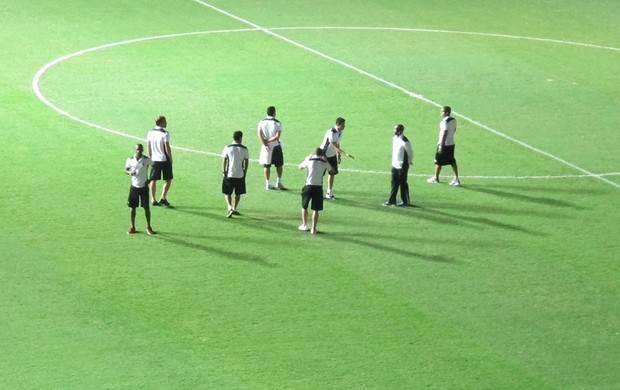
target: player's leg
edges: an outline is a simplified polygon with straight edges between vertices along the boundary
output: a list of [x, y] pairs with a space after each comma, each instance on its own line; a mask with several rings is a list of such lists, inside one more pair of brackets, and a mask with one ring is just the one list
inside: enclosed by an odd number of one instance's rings
[[268, 165], [264, 165], [264, 169], [265, 187], [267, 189], [271, 189], [272, 187], [271, 183], [270, 182], [270, 176], [271, 166], [270, 164]]
[[317, 233], [317, 229], [319, 217], [319, 211], [317, 210], [313, 210], [312, 217], [312, 224], [311, 233], [313, 234]]
[[158, 206], [160, 205], [158, 201], [156, 199], [156, 180], [151, 180], [149, 183], [149, 189], [152, 203], [154, 206]]
[[171, 184], [171, 180], [165, 180], [163, 185], [162, 188], [162, 192], [160, 200], [167, 202], [167, 194], [170, 188]]
[[133, 207], [131, 208], [130, 209], [130, 231], [133, 230], [135, 231], [135, 225], [136, 213], [136, 209], [137, 208]]

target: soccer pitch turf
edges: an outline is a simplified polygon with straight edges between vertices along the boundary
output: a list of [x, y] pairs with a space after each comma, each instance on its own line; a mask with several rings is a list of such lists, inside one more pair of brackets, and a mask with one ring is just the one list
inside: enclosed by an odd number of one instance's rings
[[[16, 2], [0, 0], [3, 33], [0, 76], [5, 170], [0, 212], [0, 388], [326, 388], [611, 389], [620, 387], [619, 212], [620, 172], [616, 150], [620, 136], [613, 126], [620, 121], [620, 2], [542, 1], [534, 3], [469, 1], [208, 1], [190, 0], [81, 2], [28, 0]], [[126, 204], [128, 181], [122, 169], [136, 142], [142, 142], [157, 115], [167, 115], [173, 148], [175, 177], [168, 197], [176, 209], [152, 209], [156, 236], [145, 235], [143, 211], [138, 209], [136, 235], [125, 234], [130, 219]], [[338, 115], [348, 120], [341, 146], [357, 158], [343, 160], [334, 187], [337, 200], [326, 202], [318, 228], [325, 233], [314, 236], [300, 231], [300, 191], [306, 174], [295, 166], [317, 146]], [[269, 105], [276, 105], [283, 128], [286, 191], [265, 191], [255, 127]], [[221, 188], [221, 152], [235, 130], [242, 130], [252, 159], [238, 217], [227, 219]], [[409, 177], [414, 208], [381, 207], [389, 194], [391, 137], [395, 123], [402, 123], [415, 151]], [[450, 167], [443, 168], [441, 184], [430, 185], [440, 105], [451, 105], [457, 120], [456, 153], [463, 187], [449, 187]]]

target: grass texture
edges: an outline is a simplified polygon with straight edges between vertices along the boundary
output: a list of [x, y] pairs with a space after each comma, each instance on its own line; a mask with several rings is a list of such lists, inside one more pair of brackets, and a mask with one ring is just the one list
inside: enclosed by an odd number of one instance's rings
[[[543, 1], [532, 3], [442, 0], [438, 2], [189, 0], [80, 2], [0, 0], [3, 39], [0, 44], [0, 116], [3, 126], [3, 188], [0, 199], [0, 388], [46, 388], [81, 389], [310, 388], [614, 389], [619, 387], [620, 317], [618, 249], [620, 176], [617, 153], [619, 121], [620, 5], [616, 2]], [[159, 114], [167, 115], [175, 159], [175, 178], [168, 198], [177, 208], [152, 210], [156, 236], [145, 235], [143, 213], [138, 210], [138, 235], [128, 236], [127, 178], [122, 172], [125, 160]], [[348, 119], [342, 146], [357, 159], [344, 159], [335, 186], [336, 201], [325, 203], [317, 237], [297, 231], [303, 173], [294, 167], [315, 147], [338, 115]], [[235, 130], [243, 130], [252, 161], [239, 216], [228, 220], [220, 185], [220, 153]], [[286, 191], [265, 191], [255, 129], [268, 105], [275, 105], [284, 127]], [[392, 127], [402, 122], [416, 152], [409, 180], [415, 208], [381, 207], [388, 195]], [[443, 184], [430, 185], [440, 105], [452, 105], [458, 121], [457, 152], [463, 187], [448, 187], [450, 167], [442, 173]], [[56, 111], [36, 97], [37, 89]]]

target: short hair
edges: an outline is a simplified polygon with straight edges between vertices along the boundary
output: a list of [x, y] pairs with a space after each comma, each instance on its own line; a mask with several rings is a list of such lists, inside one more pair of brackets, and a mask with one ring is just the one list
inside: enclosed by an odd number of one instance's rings
[[336, 120], [336, 124], [339, 125], [345, 123], [345, 119], [341, 117], [338, 117]]
[[139, 143], [138, 142], [135, 146], [137, 150], [138, 149], [142, 152], [144, 149], [143, 144]]
[[321, 147], [317, 147], [314, 154], [319, 157], [323, 157], [324, 155], [324, 151]]
[[234, 141], [239, 142], [241, 142], [243, 136], [243, 132], [241, 131], [236, 131], [233, 133], [233, 137]]
[[276, 108], [273, 106], [269, 106], [266, 111], [268, 116], [275, 116], [276, 112]]
[[450, 115], [451, 113], [451, 107], [449, 106], [443, 106], [442, 109], [447, 115]]
[[397, 124], [395, 127], [395, 129], [399, 134], [404, 132], [404, 125], [400, 124]]
[[157, 117], [155, 123], [156, 125], [161, 126], [161, 125], [165, 120], [166, 122], [166, 117], [161, 115]]

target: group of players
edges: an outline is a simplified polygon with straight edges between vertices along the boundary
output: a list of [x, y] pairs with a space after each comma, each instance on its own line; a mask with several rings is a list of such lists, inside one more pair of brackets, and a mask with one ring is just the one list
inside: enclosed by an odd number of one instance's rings
[[[160, 115], [155, 122], [156, 126], [147, 133], [147, 146], [149, 156], [144, 155], [144, 146], [136, 143], [134, 155], [126, 160], [124, 172], [132, 177], [128, 200], [131, 224], [127, 233], [132, 234], [137, 232], [135, 225], [136, 209], [140, 206], [144, 208], [147, 225], [146, 233], [150, 235], [157, 233], [151, 227], [150, 205], [173, 208], [166, 198], [173, 177], [172, 166], [172, 155], [166, 118]], [[342, 155], [351, 158], [355, 158], [341, 148], [340, 141], [347, 122], [339, 116], [332, 127], [327, 130], [320, 146], [300, 164], [298, 168], [308, 170], [301, 196], [302, 203], [301, 214], [302, 223], [297, 229], [317, 234], [319, 213], [323, 208], [323, 199], [335, 200], [333, 187]], [[227, 205], [227, 219], [239, 214], [237, 209], [241, 196], [246, 193], [245, 179], [249, 163], [249, 153], [247, 147], [242, 144], [244, 134], [240, 131], [234, 131], [232, 143], [226, 146], [222, 152], [222, 189]], [[276, 108], [270, 105], [267, 109], [267, 116], [259, 122], [257, 129], [258, 137], [261, 143], [259, 162], [263, 167], [266, 190], [276, 189], [286, 190], [282, 182], [284, 159], [280, 138], [282, 133], [282, 124], [276, 117]], [[413, 163], [413, 151], [408, 139], [404, 135], [404, 126], [400, 123], [394, 127], [392, 147], [392, 173], [390, 198], [382, 205], [387, 206], [396, 205], [396, 198], [400, 189], [401, 201], [397, 206], [410, 206], [409, 191], [407, 180], [408, 170]], [[449, 185], [459, 186], [458, 168], [454, 157], [456, 121], [451, 115], [451, 108], [445, 105], [441, 110], [441, 119], [439, 127], [439, 136], [435, 157], [435, 174], [426, 181], [431, 184], [438, 183], [441, 168], [446, 165], [451, 165], [455, 175]], [[156, 197], [156, 182], [163, 179], [164, 183], [159, 201]], [[271, 165], [276, 167], [276, 177], [275, 185], [271, 184]], [[327, 190], [323, 196], [323, 179], [327, 172]], [[308, 206], [313, 210], [310, 228], [308, 222]], [[151, 166], [151, 175], [147, 174]]]

